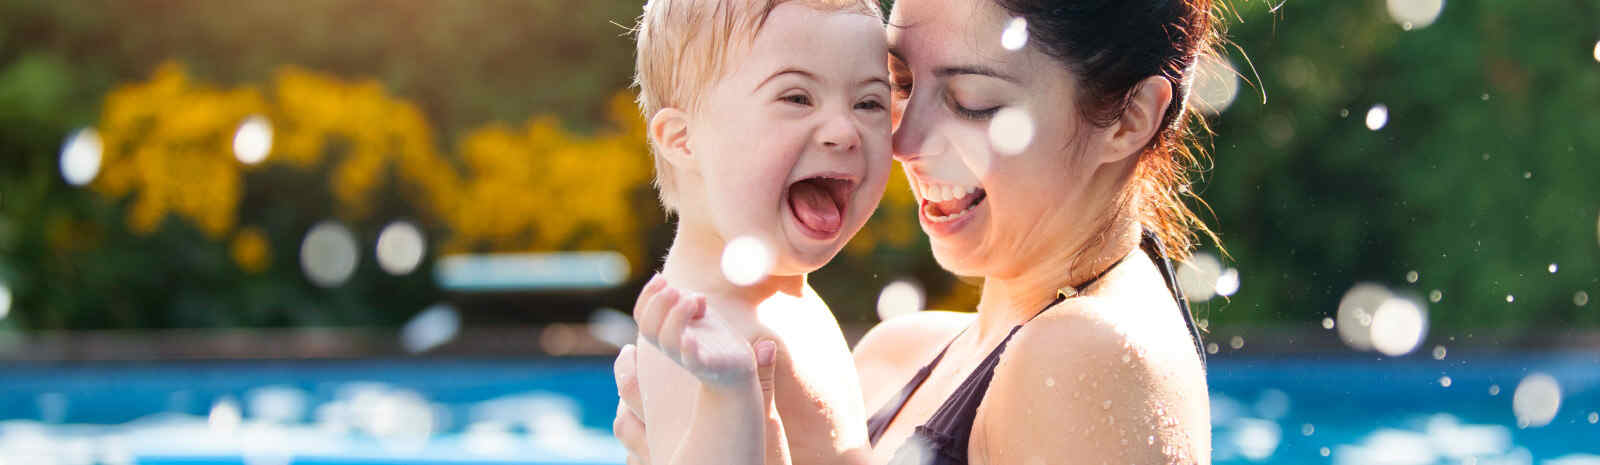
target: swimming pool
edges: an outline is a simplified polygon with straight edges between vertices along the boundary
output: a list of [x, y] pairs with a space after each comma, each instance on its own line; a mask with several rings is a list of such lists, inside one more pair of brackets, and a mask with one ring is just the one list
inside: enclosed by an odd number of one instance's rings
[[[534, 360], [398, 360], [157, 363], [12, 364], [0, 371], [0, 464], [245, 464], [249, 465], [418, 464], [620, 464], [624, 452], [608, 435], [616, 400], [607, 358], [569, 358]], [[1453, 354], [1444, 360], [1417, 357], [1389, 360], [1353, 356], [1279, 357], [1213, 356], [1209, 368], [1214, 430], [1214, 464], [1375, 464], [1416, 465], [1453, 463], [1571, 465], [1600, 463], [1600, 352], [1549, 352], [1533, 354]], [[1548, 425], [1519, 427], [1517, 412], [1551, 407], [1558, 400]], [[1553, 380], [1559, 395], [1540, 390], [1539, 380]]]

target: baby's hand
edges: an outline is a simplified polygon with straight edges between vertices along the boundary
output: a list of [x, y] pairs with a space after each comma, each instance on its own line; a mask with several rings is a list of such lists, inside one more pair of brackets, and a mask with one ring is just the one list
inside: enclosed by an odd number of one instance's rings
[[749, 343], [712, 315], [707, 315], [705, 297], [670, 287], [662, 276], [657, 275], [645, 287], [638, 299], [633, 314], [641, 336], [678, 364], [709, 385], [725, 387], [745, 387], [755, 380], [756, 359]]

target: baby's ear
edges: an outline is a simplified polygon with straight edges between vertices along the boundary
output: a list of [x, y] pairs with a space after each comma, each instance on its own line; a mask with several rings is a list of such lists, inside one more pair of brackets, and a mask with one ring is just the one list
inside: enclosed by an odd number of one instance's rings
[[693, 154], [689, 146], [689, 113], [676, 108], [665, 108], [656, 112], [649, 122], [648, 130], [652, 139], [656, 141], [658, 155], [665, 157], [670, 164], [681, 167], [687, 167], [691, 166]]

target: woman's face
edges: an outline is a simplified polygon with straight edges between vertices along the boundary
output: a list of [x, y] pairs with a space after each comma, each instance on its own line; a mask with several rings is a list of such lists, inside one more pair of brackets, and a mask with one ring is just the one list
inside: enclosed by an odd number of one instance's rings
[[1101, 167], [1099, 128], [1085, 123], [1076, 109], [1076, 79], [1060, 62], [1027, 45], [1012, 51], [1020, 34], [1001, 40], [1012, 20], [1005, 10], [986, 0], [898, 0], [895, 4], [887, 30], [895, 122], [892, 142], [895, 158], [902, 162], [920, 205], [919, 221], [930, 238], [934, 257], [943, 267], [959, 275], [1008, 278], [1072, 246], [1102, 211], [1109, 197], [1097, 194], [1090, 182]]

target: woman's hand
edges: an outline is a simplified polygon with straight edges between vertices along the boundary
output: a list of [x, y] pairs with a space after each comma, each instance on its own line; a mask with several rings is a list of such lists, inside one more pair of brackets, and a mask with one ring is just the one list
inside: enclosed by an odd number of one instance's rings
[[613, 434], [623, 445], [628, 452], [627, 465], [648, 465], [649, 454], [642, 415], [643, 405], [637, 380], [636, 348], [632, 343], [623, 347], [614, 363], [614, 373], [620, 400], [613, 424]]

